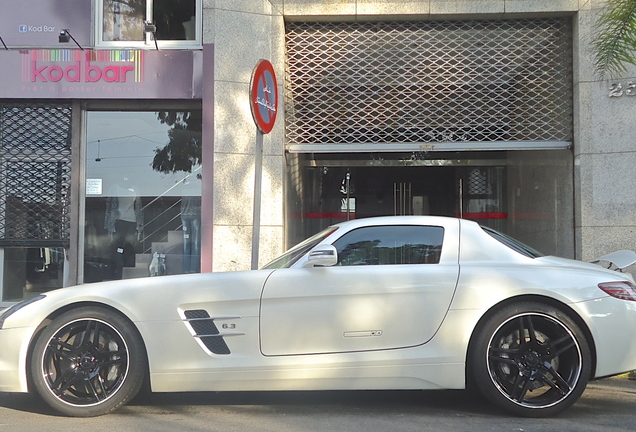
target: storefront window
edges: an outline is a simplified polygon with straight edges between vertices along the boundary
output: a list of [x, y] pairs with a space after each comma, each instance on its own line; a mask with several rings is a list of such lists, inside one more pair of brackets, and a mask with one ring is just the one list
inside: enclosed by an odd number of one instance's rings
[[170, 111], [152, 112], [134, 112], [92, 111], [87, 114], [86, 194], [84, 244], [84, 282], [90, 282], [172, 274], [200, 272], [201, 182], [201, 111]]
[[27, 103], [0, 103], [0, 302], [15, 302], [67, 284], [67, 266], [70, 231], [71, 128], [72, 109], [69, 103], [31, 101]]
[[[101, 26], [95, 26], [99, 29], [98, 38], [99, 44], [108, 45], [124, 45], [131, 46], [148, 44], [153, 46], [156, 39], [163, 49], [172, 45], [179, 47], [185, 45], [201, 44], [200, 34], [201, 22], [200, 0], [100, 0], [100, 7], [97, 19]], [[146, 23], [152, 23], [156, 29], [154, 33], [146, 31], [145, 27]]]
[[368, 217], [398, 215], [427, 215], [457, 217], [474, 220], [483, 225], [510, 235], [546, 254], [574, 258], [573, 164], [571, 150], [552, 150], [548, 151], [520, 151], [449, 154], [443, 153], [434, 155], [385, 153], [381, 155], [343, 154], [299, 155], [295, 163], [300, 174], [289, 178], [289, 211], [288, 237], [292, 244], [338, 222]]

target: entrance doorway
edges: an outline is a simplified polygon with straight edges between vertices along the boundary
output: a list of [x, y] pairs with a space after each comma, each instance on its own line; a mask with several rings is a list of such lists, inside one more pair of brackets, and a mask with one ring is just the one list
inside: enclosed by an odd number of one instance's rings
[[[457, 210], [456, 177], [456, 169], [452, 167], [358, 167], [332, 169], [322, 175], [333, 179], [326, 179], [328, 183], [333, 181], [337, 182], [342, 175], [350, 174], [350, 199], [355, 199], [355, 218], [390, 215], [431, 215], [454, 216]], [[337, 198], [344, 194], [339, 188], [335, 194]], [[325, 190], [325, 197], [327, 199], [333, 190]], [[327, 201], [323, 204], [329, 205]]]
[[515, 237], [545, 253], [573, 258], [574, 252], [572, 161], [571, 151], [488, 152], [453, 154], [427, 154], [425, 158], [402, 154], [365, 155], [359, 154], [300, 154], [296, 156], [297, 169], [290, 169], [288, 242], [290, 246], [332, 224], [351, 219], [379, 216], [402, 215], [428, 215], [458, 217], [469, 219]]
[[439, 166], [437, 167], [324, 167], [307, 173], [311, 178], [311, 186], [314, 191], [308, 202], [308, 210], [304, 216], [313, 219], [347, 219], [394, 215], [413, 215], [462, 216], [479, 219], [498, 218], [505, 213], [504, 190], [503, 180], [506, 167], [469, 167]]

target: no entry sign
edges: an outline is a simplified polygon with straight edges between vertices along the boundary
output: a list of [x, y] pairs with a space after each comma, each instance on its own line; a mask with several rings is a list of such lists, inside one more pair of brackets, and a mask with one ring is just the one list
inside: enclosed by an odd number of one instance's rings
[[265, 134], [270, 133], [275, 123], [278, 107], [278, 91], [276, 77], [272, 64], [266, 60], [260, 60], [257, 64], [252, 75], [250, 90], [250, 102], [252, 114], [258, 129]]

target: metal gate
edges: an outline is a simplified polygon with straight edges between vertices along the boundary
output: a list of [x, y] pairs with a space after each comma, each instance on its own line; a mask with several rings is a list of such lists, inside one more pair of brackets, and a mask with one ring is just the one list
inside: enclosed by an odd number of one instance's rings
[[63, 103], [0, 103], [0, 247], [68, 247], [70, 235], [69, 195], [71, 172], [71, 105]]
[[442, 150], [451, 143], [467, 143], [472, 151], [493, 143], [504, 143], [511, 148], [544, 148], [552, 145], [566, 147], [572, 142], [572, 32], [569, 18], [486, 21], [359, 23], [288, 23], [286, 31], [287, 66], [286, 87], [286, 134], [288, 147], [300, 152], [312, 145], [311, 151], [320, 151], [320, 145], [329, 151], [344, 151], [366, 144], [366, 151], [373, 151], [373, 147], [384, 143], [384, 152], [401, 143], [414, 143], [427, 150], [427, 144], [435, 144], [435, 150]]

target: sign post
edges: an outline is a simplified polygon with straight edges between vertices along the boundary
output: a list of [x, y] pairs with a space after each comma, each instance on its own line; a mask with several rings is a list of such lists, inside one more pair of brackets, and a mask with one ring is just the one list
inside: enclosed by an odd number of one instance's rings
[[253, 216], [252, 247], [251, 266], [253, 270], [258, 268], [259, 248], [262, 187], [263, 145], [263, 135], [271, 132], [275, 123], [278, 107], [278, 90], [275, 72], [271, 63], [266, 60], [259, 60], [253, 72], [250, 87], [250, 104], [252, 115], [257, 126], [255, 148], [255, 170]]

